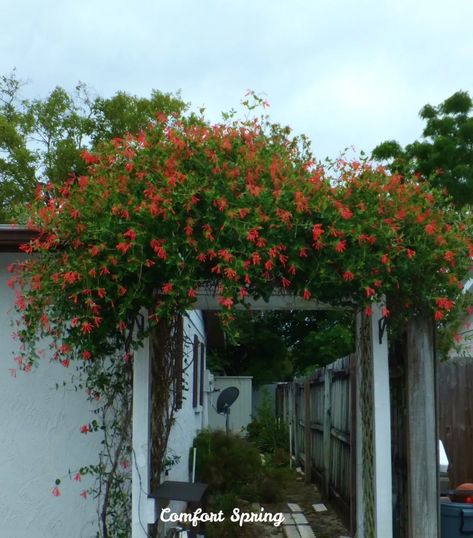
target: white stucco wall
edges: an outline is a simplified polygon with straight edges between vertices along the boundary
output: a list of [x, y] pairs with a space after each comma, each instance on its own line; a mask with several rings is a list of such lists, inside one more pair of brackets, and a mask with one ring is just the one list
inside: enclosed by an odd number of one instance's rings
[[184, 391], [182, 408], [175, 414], [175, 423], [171, 432], [168, 447], [168, 456], [177, 455], [180, 461], [170, 469], [165, 479], [169, 480], [190, 481], [189, 468], [189, 451], [195, 437], [199, 431], [207, 425], [207, 396], [206, 387], [204, 382], [204, 405], [193, 408], [192, 395], [193, 371], [192, 356], [192, 344], [195, 333], [201, 343], [206, 343], [203, 320], [201, 311], [190, 311], [184, 321], [185, 348], [184, 353]]
[[[80, 426], [92, 420], [91, 407], [82, 391], [75, 392], [71, 386], [62, 387], [62, 382], [70, 379], [71, 371], [57, 364], [52, 364], [45, 358], [38, 368], [28, 373], [11, 371], [15, 368], [13, 355], [18, 345], [12, 338], [13, 294], [5, 282], [10, 276], [6, 269], [7, 265], [16, 259], [18, 255], [1, 253], [0, 258], [0, 423], [0, 536], [7, 538], [93, 538], [97, 529], [94, 499], [84, 500], [79, 493], [87, 488], [88, 483], [85, 477], [81, 483], [68, 479], [68, 471], [96, 462], [100, 443], [99, 434], [80, 434]], [[62, 478], [60, 497], [53, 497], [52, 492], [55, 478]], [[61, 386], [58, 390], [55, 386], [56, 382]]]
[[[145, 342], [143, 348], [135, 354], [134, 365], [133, 424], [133, 457], [132, 470], [133, 474], [132, 497], [132, 538], [146, 538], [146, 524], [154, 524], [157, 520], [161, 506], [148, 494], [150, 454], [149, 449], [149, 435], [150, 419], [149, 398], [150, 362], [149, 345]], [[203, 405], [194, 408], [192, 398], [193, 370], [193, 346], [194, 334], [198, 337], [200, 343], [206, 344], [202, 312], [192, 311], [184, 319], [185, 348], [184, 353], [184, 396], [182, 408], [175, 414], [175, 421], [168, 442], [168, 457], [178, 457], [178, 461], [161, 480], [189, 481], [189, 451], [195, 436], [207, 423], [206, 413], [207, 405], [206, 400], [207, 392], [204, 378], [204, 392]], [[175, 514], [185, 509], [185, 502], [171, 500], [170, 507]], [[163, 535], [165, 525], [161, 522], [158, 527]]]
[[[184, 374], [183, 383], [184, 391], [182, 408], [176, 412], [175, 420], [168, 443], [167, 456], [178, 456], [179, 461], [168, 470], [162, 481], [167, 480], [190, 482], [192, 478], [189, 463], [189, 454], [194, 439], [198, 432], [207, 426], [208, 420], [208, 371], [205, 372], [203, 406], [199, 405], [194, 409], [192, 398], [193, 374], [193, 346], [194, 334], [198, 337], [200, 343], [206, 344], [204, 325], [201, 311], [188, 311], [183, 324], [185, 345], [184, 350]], [[170, 501], [169, 506], [173, 513], [180, 513], [186, 509], [186, 503], [182, 501]], [[165, 524], [161, 522], [159, 528], [162, 535], [173, 525], [169, 523]], [[157, 504], [158, 515], [160, 508]]]

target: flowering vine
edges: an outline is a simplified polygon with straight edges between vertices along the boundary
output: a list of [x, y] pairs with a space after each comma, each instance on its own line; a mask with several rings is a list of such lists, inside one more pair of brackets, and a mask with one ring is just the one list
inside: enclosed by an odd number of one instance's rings
[[348, 305], [371, 316], [371, 303], [384, 295], [392, 299], [383, 313], [393, 319], [402, 319], [421, 310], [430, 312], [440, 324], [449, 322], [461, 296], [462, 281], [470, 270], [473, 246], [470, 240], [472, 225], [469, 212], [454, 209], [445, 193], [436, 190], [420, 177], [402, 178], [368, 162], [338, 160], [329, 167], [316, 163], [303, 139], [291, 136], [289, 129], [272, 124], [265, 118], [240, 121], [230, 118], [213, 126], [199, 116], [160, 116], [144, 131], [112, 140], [92, 153], [84, 150], [82, 157], [88, 165], [88, 175], [69, 177], [63, 184], [38, 187], [29, 225], [39, 234], [22, 249], [30, 256], [14, 265], [11, 283], [17, 291], [16, 307], [21, 316], [19, 335], [22, 345], [21, 363], [28, 368], [38, 357], [36, 347], [40, 337], [50, 337], [55, 361], [79, 360], [86, 372], [99, 368], [105, 377], [114, 375], [105, 369], [129, 362], [138, 340], [129, 341], [130, 326], [143, 308], [147, 310], [150, 331], [160, 322], [191, 309], [200, 287], [212, 289], [228, 318], [236, 305], [254, 297], [268, 298], [277, 288], [307, 300], [314, 299], [334, 305]]

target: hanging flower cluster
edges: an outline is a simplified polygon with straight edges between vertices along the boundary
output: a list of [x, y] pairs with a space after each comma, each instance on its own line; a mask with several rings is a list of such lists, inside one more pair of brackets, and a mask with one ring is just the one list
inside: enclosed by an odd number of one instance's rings
[[315, 163], [305, 145], [285, 129], [262, 120], [235, 121], [211, 125], [199, 117], [159, 117], [145, 131], [113, 140], [95, 153], [82, 152], [89, 169], [88, 176], [70, 177], [62, 186], [50, 185], [39, 189], [30, 224], [39, 234], [23, 250], [31, 255], [14, 267], [12, 285], [17, 287], [17, 308], [23, 316], [19, 334], [30, 362], [37, 337], [51, 336], [58, 361], [80, 358], [85, 361], [120, 348], [129, 322], [143, 307], [147, 309], [151, 325], [160, 319], [191, 308], [200, 287], [212, 287], [223, 309], [230, 314], [235, 305], [253, 297], [268, 298], [276, 288], [291, 294], [336, 305], [348, 304], [371, 315], [371, 303], [383, 295], [393, 298], [401, 315], [423, 308], [430, 309], [436, 320], [446, 320], [454, 308], [472, 261], [471, 218], [450, 206], [445, 194], [434, 190], [423, 179], [398, 177], [368, 163], [339, 161], [327, 168]]

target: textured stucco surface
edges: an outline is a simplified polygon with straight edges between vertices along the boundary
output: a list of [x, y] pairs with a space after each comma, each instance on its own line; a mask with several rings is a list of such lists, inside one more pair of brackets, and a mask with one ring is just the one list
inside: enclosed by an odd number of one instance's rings
[[204, 392], [204, 406], [199, 406], [194, 409], [192, 405], [192, 375], [193, 371], [192, 358], [192, 343], [196, 333], [200, 342], [205, 344], [204, 328], [201, 311], [190, 311], [184, 321], [184, 332], [186, 341], [184, 355], [185, 364], [184, 383], [184, 398], [182, 408], [176, 413], [175, 422], [170, 437], [168, 445], [168, 456], [174, 455], [179, 457], [179, 463], [173, 466], [165, 479], [171, 480], [186, 481], [190, 480], [189, 471], [189, 450], [197, 433], [207, 424], [206, 415], [206, 404], [207, 394]]
[[[100, 441], [98, 434], [80, 434], [80, 426], [93, 418], [92, 409], [83, 391], [75, 391], [72, 385], [63, 386], [63, 381], [69, 381], [72, 371], [55, 363], [51, 364], [46, 357], [31, 373], [15, 372], [14, 354], [18, 347], [12, 336], [12, 326], [14, 293], [5, 285], [9, 275], [6, 269], [7, 265], [19, 256], [9, 254], [0, 254], [0, 425], [0, 536], [6, 538], [87, 538], [95, 536], [96, 520], [94, 499], [84, 500], [79, 493], [89, 486], [85, 477], [81, 483], [69, 479], [68, 470], [74, 471], [82, 466], [96, 462]], [[56, 478], [62, 478], [60, 497], [54, 497], [51, 492]]]

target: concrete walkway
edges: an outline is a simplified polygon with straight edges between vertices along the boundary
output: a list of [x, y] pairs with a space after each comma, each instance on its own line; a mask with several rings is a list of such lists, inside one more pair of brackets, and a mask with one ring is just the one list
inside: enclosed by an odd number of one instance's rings
[[285, 517], [284, 523], [278, 528], [271, 525], [264, 525], [264, 532], [260, 535], [265, 538], [350, 538], [349, 533], [338, 514], [329, 504], [322, 501], [320, 493], [314, 484], [304, 484], [302, 477], [297, 477], [288, 485], [285, 503], [269, 504], [263, 504], [264, 509], [273, 513], [282, 512]]
[[[302, 509], [297, 503], [288, 503], [288, 507], [290, 511], [285, 513], [285, 519], [283, 529], [284, 533], [287, 538], [317, 538], [307, 518], [306, 518]], [[313, 504], [313, 509], [317, 512], [321, 514], [328, 512], [328, 508], [322, 503]], [[334, 538], [350, 538], [346, 535], [335, 535]]]

